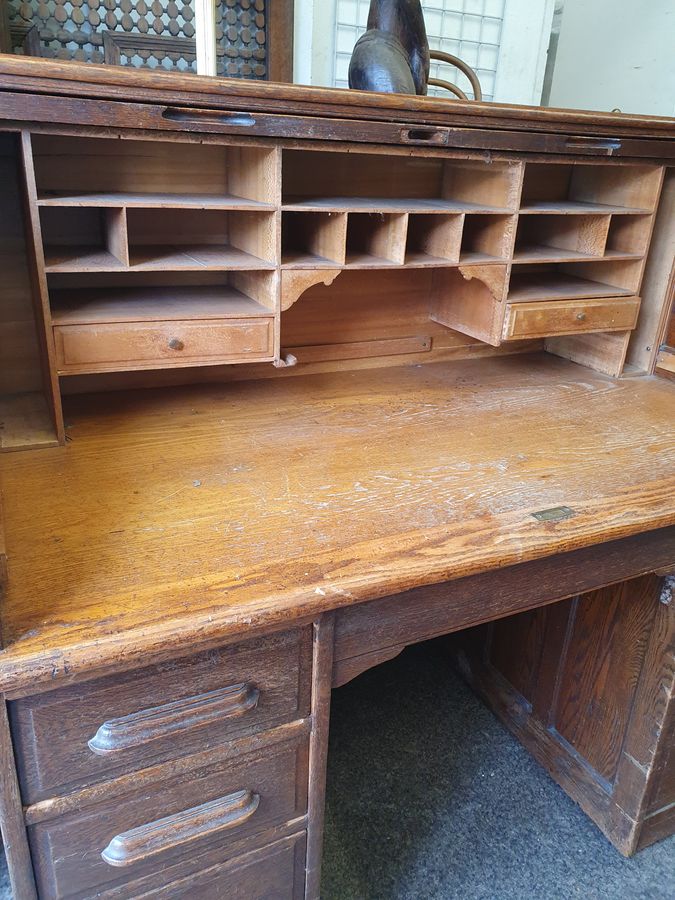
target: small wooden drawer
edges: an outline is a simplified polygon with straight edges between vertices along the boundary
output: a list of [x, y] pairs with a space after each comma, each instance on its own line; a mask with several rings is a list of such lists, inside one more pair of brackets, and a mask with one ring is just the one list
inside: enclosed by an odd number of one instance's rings
[[9, 708], [23, 798], [26, 804], [117, 777], [165, 760], [176, 759], [236, 738], [308, 716], [311, 655], [310, 629], [297, 629], [115, 676], [107, 677], [11, 702]]
[[268, 317], [246, 319], [139, 322], [54, 326], [54, 332], [58, 372], [62, 374], [69, 374], [213, 364], [220, 362], [250, 362], [270, 359], [273, 355], [273, 319]]
[[[306, 834], [302, 832], [277, 841], [224, 863], [195, 871], [168, 884], [151, 885], [152, 891], [144, 878], [138, 889], [147, 890], [154, 900], [177, 900], [181, 898], [198, 898], [202, 900], [223, 900], [228, 897], [234, 900], [303, 900], [305, 891], [305, 868]], [[132, 894], [104, 891], [96, 895], [100, 898], [118, 899], [123, 896], [140, 896], [134, 884]]]
[[55, 898], [103, 896], [134, 897], [144, 893], [143, 884], [154, 880], [166, 885], [186, 875], [240, 856], [243, 847], [252, 850], [269, 843], [269, 832], [291, 823], [303, 829], [307, 807], [308, 728], [290, 741], [272, 742], [249, 754], [237, 756], [230, 754], [193, 767], [164, 764], [144, 775], [135, 789], [130, 779], [113, 782], [96, 792], [93, 803], [88, 798], [60, 817], [29, 825], [28, 832], [40, 898]]
[[640, 297], [634, 297], [565, 300], [515, 303], [507, 304], [503, 335], [503, 340], [512, 340], [597, 332], [626, 331], [633, 329], [636, 325], [640, 303]]

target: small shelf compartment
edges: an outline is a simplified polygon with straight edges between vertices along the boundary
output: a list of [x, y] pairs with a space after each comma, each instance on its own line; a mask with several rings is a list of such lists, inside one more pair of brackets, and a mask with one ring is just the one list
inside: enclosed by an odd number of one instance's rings
[[543, 215], [535, 217], [526, 217], [519, 220], [513, 258], [515, 263], [539, 263], [603, 258], [610, 221], [610, 216], [590, 215], [567, 216], [559, 215]]
[[[631, 295], [635, 290], [613, 283], [621, 280], [610, 270], [599, 269], [588, 271], [580, 267], [576, 269], [572, 266], [557, 268], [553, 266], [534, 270], [530, 266], [525, 270], [514, 270], [511, 276], [507, 300], [512, 303], [540, 300], [565, 300], [569, 299]], [[603, 282], [602, 277], [608, 279]]]
[[613, 258], [633, 256], [639, 258], [644, 257], [647, 251], [653, 223], [652, 215], [626, 215], [613, 217], [610, 223], [606, 248], [606, 255]]
[[405, 257], [407, 214], [363, 213], [352, 213], [348, 215], [346, 247], [346, 263], [347, 267], [364, 268], [403, 264]]
[[461, 240], [464, 218], [463, 214], [443, 215], [410, 214], [408, 220], [405, 260], [405, 266], [440, 266], [458, 263]]
[[472, 214], [465, 217], [461, 246], [460, 261], [464, 264], [479, 264], [497, 262], [502, 262], [509, 257], [513, 238], [513, 230], [515, 226], [515, 217], [509, 216], [479, 215]]
[[47, 207], [40, 210], [40, 219], [44, 249], [46, 273], [62, 272], [122, 271], [129, 266], [129, 255], [127, 233], [127, 223], [125, 210], [113, 207], [104, 209]]
[[34, 134], [33, 151], [39, 205], [78, 206], [126, 206], [241, 209], [275, 208], [280, 192], [280, 152], [274, 149], [177, 142], [109, 139]]
[[274, 214], [242, 211], [129, 209], [127, 213], [131, 268], [136, 270], [225, 269], [240, 268], [244, 269], [273, 267], [275, 263], [275, 241]]
[[317, 151], [286, 150], [283, 154], [283, 209], [290, 211], [309, 211], [406, 213], [458, 213], [467, 212], [504, 213], [516, 209], [522, 164], [500, 161], [480, 162], [448, 159], [432, 156], [422, 157]]
[[274, 213], [263, 212], [181, 209], [130, 209], [79, 207], [49, 207], [41, 208], [41, 217], [47, 274], [86, 272], [213, 270], [273, 268], [275, 264], [275, 242]]
[[535, 214], [585, 215], [594, 214], [618, 214], [653, 213], [658, 198], [661, 182], [661, 171], [659, 167], [646, 165], [570, 164], [542, 163], [526, 163], [523, 183], [520, 213], [528, 215]]
[[54, 326], [131, 322], [237, 318], [270, 316], [274, 311], [262, 302], [273, 303], [272, 274], [256, 273], [257, 281], [253, 290], [250, 282], [244, 286], [243, 276], [234, 276], [220, 284], [193, 284], [166, 286], [144, 285], [69, 289], [63, 288], [51, 291], [51, 318]]
[[282, 265], [291, 267], [308, 268], [343, 266], [345, 262], [347, 215], [343, 213], [325, 212], [284, 212], [282, 216]]

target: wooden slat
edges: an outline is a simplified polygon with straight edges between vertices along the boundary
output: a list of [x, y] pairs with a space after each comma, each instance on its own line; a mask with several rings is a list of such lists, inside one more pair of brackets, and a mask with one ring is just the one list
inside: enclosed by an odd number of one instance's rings
[[130, 265], [126, 266], [112, 253], [102, 248], [52, 245], [46, 248], [46, 272], [51, 273], [143, 271], [192, 271], [245, 269], [273, 269], [274, 264], [234, 247], [202, 245], [180, 247], [164, 246], [146, 246], [133, 248], [130, 258]]
[[0, 208], [2, 212], [0, 219], [0, 270], [2, 274], [2, 303], [0, 307], [0, 395], [40, 390], [43, 384], [39, 341], [36, 326], [23, 217], [23, 207], [19, 174], [17, 135], [3, 133], [0, 137]]
[[666, 169], [661, 198], [654, 224], [654, 231], [646, 264], [641, 292], [643, 303], [642, 314], [635, 333], [629, 345], [627, 357], [628, 362], [644, 372], [650, 372], [655, 364], [660, 345], [675, 298], [675, 230], [672, 226], [675, 216], [675, 169]]
[[672, 135], [672, 119], [667, 117], [564, 110], [496, 104], [482, 105], [443, 98], [379, 94], [375, 98], [369, 92], [330, 90], [297, 85], [276, 85], [241, 79], [216, 79], [150, 70], [129, 71], [122, 67], [96, 67], [66, 62], [7, 57], [0, 61], [0, 88], [10, 88], [17, 80], [43, 91], [59, 89], [82, 96], [105, 97], [113, 99], [144, 99], [151, 94], [159, 103], [176, 102], [183, 105], [217, 105], [226, 102], [234, 108], [287, 110], [291, 106], [298, 111], [369, 118], [375, 120], [391, 120], [393, 111], [398, 115], [414, 113], [414, 120], [455, 126], [471, 122], [473, 126], [572, 132], [576, 135], [585, 134], [655, 137]]
[[399, 355], [428, 352], [431, 348], [431, 337], [411, 337], [409, 338], [387, 339], [297, 347], [284, 348], [284, 354], [290, 353], [301, 363], [314, 362], [333, 359], [349, 359], [366, 358], [378, 356]]
[[384, 196], [371, 198], [355, 197], [311, 197], [300, 199], [287, 199], [283, 206], [284, 211], [324, 212], [404, 213], [409, 212], [435, 214], [472, 213], [495, 214], [503, 214], [509, 211], [503, 207], [485, 205], [452, 199], [432, 198], [394, 198]]
[[266, 9], [267, 31], [266, 41], [267, 63], [267, 79], [274, 82], [293, 82], [294, 28], [295, 0], [277, 0]]
[[23, 810], [16, 773], [11, 736], [4, 697], [0, 702], [0, 825], [4, 852], [7, 858], [11, 884], [14, 900], [37, 900], [37, 895], [31, 859], [23, 817]]
[[25, 131], [21, 133], [21, 155], [24, 177], [26, 232], [29, 246], [28, 255], [38, 336], [41, 346], [44, 389], [57, 437], [60, 443], [65, 441], [65, 432], [59, 385], [56, 370], [55, 350], [53, 338], [49, 324], [50, 319], [48, 290], [39, 211], [37, 207], [37, 189], [32, 149], [31, 135]]
[[305, 900], [319, 900], [325, 804], [325, 786], [327, 766], [331, 693], [333, 682], [334, 619], [332, 613], [325, 613], [314, 625], [314, 640], [312, 686], [312, 732], [310, 740], [308, 815], [308, 830]]
[[648, 208], [618, 206], [609, 204], [569, 200], [563, 201], [537, 201], [527, 202], [522, 205], [519, 211], [521, 215], [534, 215], [547, 214], [570, 215], [603, 214], [602, 215], [649, 214], [652, 210]]
[[112, 192], [84, 192], [66, 193], [53, 192], [38, 195], [38, 206], [76, 207], [135, 207], [144, 208], [227, 209], [245, 211], [256, 211], [275, 208], [271, 204], [226, 194], [181, 194], [121, 191]]

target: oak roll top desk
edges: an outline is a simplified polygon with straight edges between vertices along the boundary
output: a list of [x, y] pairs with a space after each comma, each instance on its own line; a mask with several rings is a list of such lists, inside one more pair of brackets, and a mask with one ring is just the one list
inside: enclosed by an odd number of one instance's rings
[[3, 520], [0, 679], [0, 821], [16, 897], [318, 897], [331, 689], [422, 639], [454, 633], [447, 647], [470, 682], [624, 854], [675, 831], [675, 484], [673, 279], [675, 159], [674, 120], [492, 105], [207, 79], [2, 57], [0, 61], [0, 432]]

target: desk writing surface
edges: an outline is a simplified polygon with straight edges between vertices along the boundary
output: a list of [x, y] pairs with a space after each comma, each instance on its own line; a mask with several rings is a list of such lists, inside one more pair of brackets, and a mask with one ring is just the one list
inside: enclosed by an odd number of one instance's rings
[[[284, 378], [73, 398], [66, 409], [69, 441], [65, 447], [6, 455], [1, 462], [9, 575], [2, 624], [5, 649], [0, 655], [0, 686], [34, 683], [89, 665], [142, 657], [145, 652], [288, 622], [349, 603], [512, 564], [675, 523], [675, 387], [658, 378], [614, 380], [563, 360], [541, 354]], [[575, 514], [561, 522], [537, 521], [531, 513], [557, 506], [569, 506]]]

